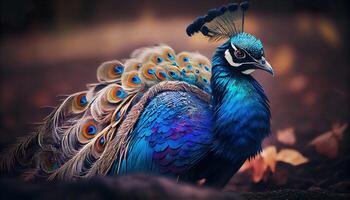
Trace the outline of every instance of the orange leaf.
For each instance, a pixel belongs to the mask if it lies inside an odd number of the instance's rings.
[[[333,124],[332,130],[326,132],[320,135],[311,141],[309,144],[314,147],[316,151],[320,154],[332,159],[336,158],[338,154],[339,142],[338,142],[343,136],[344,132],[349,124],[346,123],[342,125],[338,123],[334,123],[336,124]]]
[[[333,133],[334,132],[329,131],[315,138],[315,139],[310,142],[310,145],[313,146],[318,153],[332,159],[336,158],[338,153],[338,142],[336,138]]]
[[[269,167],[274,174],[276,167],[276,161],[277,151],[275,146],[270,146],[265,148],[264,147],[263,153],[262,151],[261,155],[263,158],[265,162]]]
[[[266,171],[267,171],[268,167],[267,163],[264,161],[263,157],[260,156],[260,155],[255,158],[255,159],[251,161],[252,163],[252,177],[254,182],[256,183],[262,180]]]
[[[333,134],[337,137],[338,141],[340,139],[342,139],[344,133],[348,126],[348,125],[349,124],[345,123],[342,125],[338,123],[334,123],[336,124],[333,124],[332,129]]]
[[[277,132],[277,140],[282,143],[285,144],[289,145],[293,145],[297,142],[296,141],[295,131],[293,127],[290,127],[285,129],[279,130]]]
[[[279,161],[287,163],[292,165],[295,166],[308,162],[308,159],[305,157],[299,152],[295,150],[291,149],[282,149],[277,155],[276,160]]]
[[[238,172],[243,172],[251,168],[252,166],[251,167],[251,162],[248,160],[246,160],[239,170]]]

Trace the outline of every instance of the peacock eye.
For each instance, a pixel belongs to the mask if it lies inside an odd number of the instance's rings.
[[[91,125],[87,127],[87,134],[94,135],[96,132],[96,127],[93,125]]]
[[[149,69],[147,70],[148,74],[154,74],[155,72],[153,69]]]
[[[167,55],[170,60],[174,60],[174,58],[172,54],[170,53],[167,54]]]
[[[208,80],[207,79],[203,77],[203,79],[202,77],[203,82],[207,84],[208,82]]]
[[[133,83],[138,84],[141,82],[140,78],[139,77],[135,75],[136,76],[133,76],[131,80],[132,80]]]
[[[116,67],[115,65],[113,69],[116,74],[122,74],[124,70],[124,67],[122,66],[117,65]]]
[[[81,97],[79,101],[79,103],[83,106],[84,106],[88,103],[86,95],[85,95],[81,96]]]
[[[234,54],[236,58],[241,59],[245,58],[246,54],[245,56],[245,52],[239,49],[238,49],[234,51]]]
[[[162,58],[158,57],[157,58],[157,63],[160,63],[164,60]]]

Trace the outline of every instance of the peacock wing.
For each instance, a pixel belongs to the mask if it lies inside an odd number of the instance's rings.
[[[116,173],[145,172],[151,172],[172,175],[180,175],[193,166],[206,155],[209,150],[212,141],[211,128],[211,119],[212,113],[210,104],[191,92],[183,91],[163,91],[151,99],[147,104],[137,122],[131,134],[129,149],[125,159],[123,159],[119,170],[116,163],[112,169],[112,174]]]

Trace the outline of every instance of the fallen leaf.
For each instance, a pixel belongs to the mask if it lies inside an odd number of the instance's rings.
[[[252,176],[253,180],[255,183],[259,182],[263,179],[264,175],[267,171],[268,167],[268,165],[262,156],[258,155],[256,159],[254,159],[251,161],[252,167]]]
[[[328,132],[317,137],[309,143],[312,145],[318,153],[332,159],[336,158],[338,153],[338,142],[336,138],[334,136],[332,132]]]
[[[292,149],[282,149],[278,154],[275,146],[269,146],[265,148],[261,153],[250,160],[247,160],[242,166],[238,172],[242,172],[250,170],[252,179],[255,183],[259,182],[268,176],[269,171],[275,174],[276,170],[276,162],[278,161],[285,162],[291,164],[295,166],[304,163],[308,162],[308,159],[303,156],[299,152]]]
[[[250,160],[246,160],[238,171],[239,172],[243,172],[251,168],[252,167],[251,164]]]
[[[344,123],[342,126],[340,123],[335,123],[334,125],[333,123],[332,130],[333,134],[337,137],[338,140],[342,139],[344,133],[348,126],[348,123]]]
[[[270,146],[263,149],[262,153],[256,156],[252,159],[245,162],[240,169],[239,172],[243,172],[249,169],[251,169],[251,173],[253,181],[254,182],[256,183],[261,181],[267,173],[269,169],[273,172],[275,172],[276,166],[276,159],[277,151],[275,146]]]
[[[285,129],[279,130],[277,132],[277,140],[282,143],[285,144],[289,145],[293,145],[297,142],[296,141],[295,131],[293,127],[290,127]]]
[[[307,163],[309,160],[305,157],[299,152],[295,150],[291,149],[282,149],[277,155],[276,160],[279,161],[287,163],[292,165],[295,166],[305,163]]]
[[[331,159],[337,158],[339,146],[339,141],[343,136],[344,132],[349,124],[346,123],[342,125],[338,123],[334,123],[336,124],[333,124],[332,130],[326,132],[318,136],[312,140],[309,144],[309,145],[313,146],[318,153]]]
[[[263,153],[262,151],[261,155],[265,162],[269,167],[272,172],[274,173],[276,168],[276,164],[277,150],[275,146],[270,146],[265,148],[264,147]]]

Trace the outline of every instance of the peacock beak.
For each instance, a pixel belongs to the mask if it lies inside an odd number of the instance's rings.
[[[256,66],[257,68],[265,71],[269,73],[273,76],[274,76],[274,71],[272,67],[266,60],[263,56],[256,64]]]

